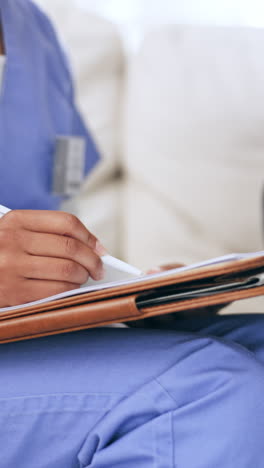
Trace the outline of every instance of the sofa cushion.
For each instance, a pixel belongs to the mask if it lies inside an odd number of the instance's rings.
[[[199,260],[203,257],[234,251],[244,251],[261,249],[263,236],[262,227],[262,193],[264,166],[264,134],[263,130],[264,114],[264,60],[262,52],[264,34],[263,30],[186,27],[170,26],[151,34],[145,41],[139,54],[134,60],[130,71],[125,116],[125,133],[124,146],[126,167],[130,181],[141,186],[162,208],[159,219],[152,216],[146,227],[146,232],[152,232],[154,225],[158,253],[160,244],[171,238],[171,255],[178,257],[184,252],[188,260]],[[137,229],[137,216],[148,211],[149,202],[141,203],[141,197],[135,197],[132,190],[132,201],[138,206],[133,212],[134,219],[131,224]],[[173,218],[174,227],[170,226],[169,232],[165,235],[167,218]],[[148,235],[145,236],[146,252],[148,251]],[[132,244],[126,246],[129,254]],[[132,233],[130,239],[133,244]]]

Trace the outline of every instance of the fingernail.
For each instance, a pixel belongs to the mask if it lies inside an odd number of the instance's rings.
[[[107,254],[107,250],[105,248],[100,242],[98,239],[96,243],[95,251],[99,256],[103,256]]]

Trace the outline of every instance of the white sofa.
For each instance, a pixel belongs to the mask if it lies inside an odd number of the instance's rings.
[[[146,267],[153,263],[160,264],[175,260],[189,263],[231,252],[262,250],[264,237],[262,196],[264,175],[264,61],[261,52],[264,41],[264,31],[255,29],[167,26],[153,32],[146,37],[138,54],[130,60],[124,118],[124,160],[127,176],[124,217],[125,256],[129,261]],[[264,300],[263,298],[233,305],[232,310],[248,312],[254,311],[264,312]]]
[[[103,162],[85,184],[81,195],[75,200],[72,207],[107,246],[111,252],[142,268],[173,261],[192,262],[227,253],[262,249],[264,237],[262,195],[264,172],[264,60],[263,55],[264,31],[259,29],[181,26],[166,26],[147,34],[137,53],[127,57],[124,53],[121,39],[115,27],[106,21],[78,10],[70,11],[60,5],[57,9],[53,0],[45,0],[45,6],[54,18],[71,56],[76,82],[80,107],[95,136],[103,156]],[[247,312],[264,312],[263,298],[235,304],[232,310]]]

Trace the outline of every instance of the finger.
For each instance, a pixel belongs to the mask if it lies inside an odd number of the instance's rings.
[[[168,270],[180,268],[186,266],[183,264],[179,263],[176,263],[172,264],[162,265],[160,268],[161,271],[168,271]]]
[[[77,263],[70,260],[61,259],[57,258],[52,258],[32,256],[25,256],[24,264],[22,270],[22,276],[27,279],[44,280],[65,282],[79,284],[79,285],[83,284],[87,282],[89,277],[87,270]]]
[[[8,304],[11,306],[14,306],[40,300],[49,297],[66,292],[76,289],[80,288],[80,285],[73,283],[54,281],[28,280],[25,280],[23,286],[16,293],[12,295],[12,303]]]
[[[47,257],[60,258],[72,260],[78,263],[86,269],[93,278],[97,278],[103,276],[103,266],[101,258],[90,248],[87,245],[80,241],[70,237],[51,234],[34,233],[24,230],[22,243],[25,251],[31,255]]]
[[[160,273],[163,271],[160,267],[153,267],[153,268],[147,271],[146,274],[148,275]]]
[[[14,223],[18,224],[25,229],[35,232],[57,234],[71,237],[79,240],[83,242],[93,249],[96,249],[100,244],[97,239],[81,222],[77,217],[68,213],[62,212],[22,210],[17,211],[12,211],[7,214],[4,219],[6,225]]]

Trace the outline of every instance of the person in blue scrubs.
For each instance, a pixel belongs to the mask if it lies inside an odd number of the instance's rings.
[[[260,315],[178,318],[176,313],[169,322],[145,322],[141,325],[160,329],[104,328],[0,346],[0,468],[249,468],[263,468],[264,398],[264,317]],[[52,28],[46,17],[28,0],[0,0],[1,16],[8,64],[0,106],[1,175],[0,202],[14,208],[56,208],[60,200],[51,195],[50,186],[53,147],[56,134],[84,135],[87,140],[86,170],[92,167],[97,157],[95,148],[81,121],[73,103],[73,95],[69,73]],[[86,274],[98,275],[100,252],[96,251],[97,241],[76,219],[62,213],[18,210],[0,219],[0,306],[11,300],[20,300],[48,288],[81,282]],[[51,268],[49,262],[58,262],[58,255],[63,262],[70,258],[74,268]],[[65,271],[70,277],[60,277]],[[11,282],[16,298],[9,287]],[[21,277],[25,269],[28,277]]]

